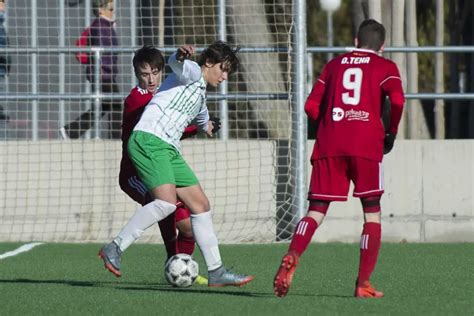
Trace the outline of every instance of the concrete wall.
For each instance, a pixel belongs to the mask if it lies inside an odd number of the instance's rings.
[[[37,240],[63,242],[103,242],[112,239],[137,208],[119,189],[117,179],[121,150],[119,141],[96,140],[92,141],[54,141],[24,142],[12,141],[0,142],[0,165],[3,177],[0,181],[0,241],[24,241]],[[386,193],[383,198],[383,241],[396,242],[474,242],[474,193],[473,178],[474,141],[466,140],[447,141],[397,141],[394,151],[387,156],[384,163]],[[213,207],[215,227],[221,242],[268,242],[275,240],[276,184],[276,143],[269,141],[243,141],[193,140],[184,144],[184,155],[201,180]],[[324,223],[315,235],[315,240],[322,241],[358,242],[362,226],[362,214],[359,201],[351,198],[347,203],[333,203]],[[158,230],[153,227],[141,240],[145,242],[160,242]],[[308,141],[308,156],[313,144]]]
[[[120,191],[117,178],[121,154],[121,141],[96,140],[92,141],[52,141],[24,142],[14,141],[0,142],[0,164],[3,176],[0,182],[0,241],[25,241],[34,240],[79,242],[84,241],[104,242],[114,237],[139,206]],[[184,144],[184,154],[200,180],[212,204],[216,230],[223,242],[252,242],[273,239],[275,230],[274,217],[274,142],[193,140]],[[154,227],[144,236],[143,241],[161,241],[158,230]]]

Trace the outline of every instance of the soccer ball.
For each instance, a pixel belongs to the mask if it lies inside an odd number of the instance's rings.
[[[165,277],[168,282],[172,285],[176,287],[188,287],[192,285],[195,281],[197,277],[199,272],[199,268],[198,264],[190,255],[186,254],[178,254],[173,256],[168,259],[165,265]]]

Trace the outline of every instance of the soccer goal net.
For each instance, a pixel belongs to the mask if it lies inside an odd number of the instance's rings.
[[[241,68],[222,87],[208,89],[207,103],[211,116],[220,117],[223,122],[222,131],[212,139],[200,136],[182,141],[184,157],[196,173],[212,205],[215,229],[221,242],[268,242],[289,238],[294,226],[295,206],[293,192],[296,179],[304,176],[290,164],[295,113],[291,101],[292,79],[295,73],[291,58],[293,17],[291,1],[271,0],[119,0],[113,1],[113,27],[117,36],[110,46],[91,47],[75,45],[81,34],[95,19],[96,0],[7,0],[2,17],[8,41],[0,50],[8,65],[6,73],[1,72],[1,87],[6,93],[0,104],[0,161],[2,169],[0,184],[0,241],[104,242],[113,238],[139,206],[122,192],[118,184],[118,175],[121,156],[121,106],[110,105],[105,109],[104,100],[120,104],[136,83],[131,61],[135,50],[145,44],[157,46],[168,56],[183,44],[193,44],[199,51],[216,40],[221,39],[240,49]],[[76,52],[83,50],[95,57],[116,55],[118,71],[113,91],[100,91],[97,80],[87,81],[87,66],[76,59]],[[140,241],[160,242],[160,235],[157,227],[148,231]],[[91,71],[100,75],[102,70],[96,63],[90,66]]]

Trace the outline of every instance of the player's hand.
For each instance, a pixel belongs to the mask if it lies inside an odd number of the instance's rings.
[[[208,128],[206,132],[207,136],[212,137],[214,133],[218,132],[220,130],[221,124],[220,119],[218,118],[211,118],[208,122]]]
[[[176,53],[176,58],[179,62],[183,62],[185,59],[189,59],[194,53],[195,52],[195,48],[193,46],[189,45],[184,45],[180,47],[179,47]]]
[[[216,133],[220,130],[221,126],[221,123],[220,118],[216,117],[212,118],[211,117],[209,121],[213,123],[212,133]]]
[[[384,142],[384,154],[388,154],[393,148],[395,139],[397,135],[389,132],[386,132]]]

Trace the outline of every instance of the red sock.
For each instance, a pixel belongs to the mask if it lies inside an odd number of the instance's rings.
[[[381,225],[382,224],[378,223],[369,222],[364,224],[363,232],[362,232],[360,244],[360,259],[358,279],[358,284],[369,280],[377,262],[377,260],[381,242]]]
[[[162,237],[166,250],[168,258],[178,253],[177,248],[176,232],[175,217],[175,213],[173,213],[167,217],[159,222],[158,223]]]
[[[190,255],[192,255],[193,252],[195,247],[195,240],[192,236],[190,237],[183,235],[185,234],[179,233],[178,235],[177,244],[178,252],[180,253],[184,253]]]
[[[318,226],[317,222],[313,218],[309,217],[305,217],[300,220],[295,229],[293,237],[289,247],[289,252],[295,252],[299,256],[301,256],[311,241],[314,234]]]

